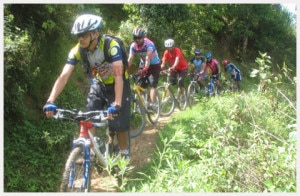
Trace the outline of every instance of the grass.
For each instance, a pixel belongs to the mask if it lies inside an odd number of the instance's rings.
[[[274,105],[274,101],[264,94],[257,92],[250,93],[230,94],[208,99],[202,98],[198,104],[191,109],[178,113],[171,118],[169,123],[159,132],[160,138],[157,142],[157,148],[154,160],[148,165],[136,176],[137,180],[130,180],[126,188],[126,192],[296,192],[296,140],[291,135],[296,132],[296,112],[291,104],[296,102],[280,97],[276,99],[281,101]]]

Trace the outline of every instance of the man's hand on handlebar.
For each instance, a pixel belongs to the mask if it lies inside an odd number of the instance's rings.
[[[108,113],[108,118],[111,120],[113,120],[114,117],[118,116],[120,112],[121,106],[113,104],[107,109]]]
[[[48,118],[50,117],[54,117],[53,116],[56,112],[57,107],[56,106],[53,102],[48,102],[44,105],[43,109],[45,113]]]

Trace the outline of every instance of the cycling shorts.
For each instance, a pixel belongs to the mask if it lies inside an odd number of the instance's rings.
[[[86,109],[88,111],[107,109],[115,100],[114,85],[114,84],[109,85],[105,85],[97,80],[94,80],[94,84],[92,86],[91,84],[90,92],[88,93]],[[122,100],[122,107],[121,107],[119,115],[112,120],[109,120],[109,127],[110,131],[129,131],[130,127],[130,84],[128,80],[125,80],[124,83],[123,93]]]

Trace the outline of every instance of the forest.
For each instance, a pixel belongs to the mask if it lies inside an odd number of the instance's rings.
[[[280,102],[278,96],[284,94],[288,105],[296,105],[296,15],[291,13],[279,4],[4,4],[4,55],[3,75],[4,121],[4,158],[4,192],[56,192],[58,187],[61,173],[70,145],[71,138],[74,133],[74,126],[70,124],[59,124],[45,117],[42,109],[48,97],[54,83],[66,61],[69,50],[77,43],[77,38],[70,33],[75,18],[82,13],[90,13],[102,16],[104,21],[104,28],[101,33],[110,33],[122,38],[127,48],[133,40],[131,33],[135,26],[139,26],[145,29],[148,37],[154,42],[161,57],[164,50],[164,40],[170,38],[175,39],[175,45],[182,49],[183,53],[187,60],[192,59],[195,48],[201,48],[204,54],[210,51],[220,62],[224,59],[228,59],[238,65],[243,74],[244,90],[248,92],[260,90],[259,86],[264,86],[264,91],[259,93],[275,104],[278,109]],[[57,105],[69,108],[84,108],[88,83],[84,67],[78,64],[68,84],[56,102]],[[268,191],[296,192],[295,178],[293,178],[284,189],[268,189]],[[282,122],[282,124],[296,124],[296,111],[292,108],[284,111],[285,115],[292,118],[291,122]],[[283,137],[288,137],[289,133],[295,131],[293,126],[286,129]],[[295,175],[295,166],[287,176]],[[208,192],[221,191],[225,190],[215,188]],[[266,189],[252,189],[259,192]],[[132,186],[125,191],[133,191]],[[278,88],[282,91],[273,90]],[[225,192],[236,190],[230,189]],[[247,189],[242,191],[251,192]],[[274,114],[280,116],[282,113]],[[159,190],[163,192],[168,190]]]

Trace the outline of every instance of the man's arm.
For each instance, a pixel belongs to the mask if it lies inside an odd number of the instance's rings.
[[[124,84],[123,75],[123,65],[122,60],[119,60],[112,63],[112,65],[114,74],[115,84],[114,88],[115,92],[115,99],[114,103],[119,106],[122,106],[122,102],[123,88]]]
[[[150,59],[153,52],[152,50],[148,50],[145,57],[145,66],[144,66],[147,70],[150,66]]]
[[[49,97],[47,101],[48,102],[55,102],[56,99],[60,94],[64,88],[67,83],[69,78],[71,74],[74,69],[74,65],[69,64],[65,64],[65,65],[60,75],[57,79],[53,87]],[[46,116],[49,117],[53,116],[53,111],[46,111]]]

